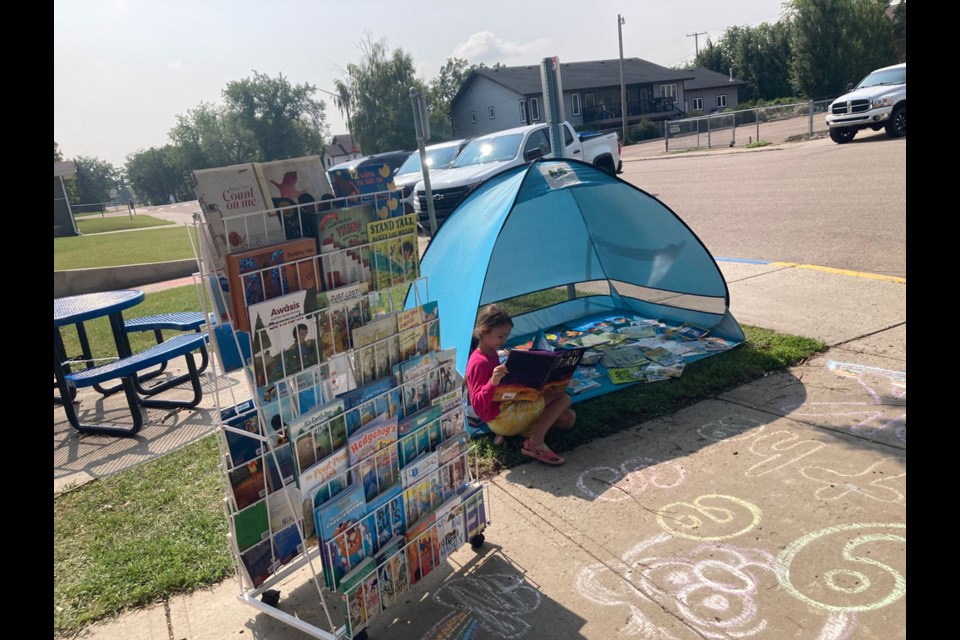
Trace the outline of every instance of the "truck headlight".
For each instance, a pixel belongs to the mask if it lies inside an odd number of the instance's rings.
[[[881,98],[876,98],[871,100],[871,108],[875,108],[892,106],[893,102],[893,97],[883,97]]]

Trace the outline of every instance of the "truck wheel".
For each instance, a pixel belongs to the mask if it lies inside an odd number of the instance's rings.
[[[848,128],[830,128],[830,137],[835,143],[842,144],[849,142],[853,139],[856,134],[856,129]]]
[[[892,138],[902,137],[906,135],[906,107],[902,105],[895,108],[885,128],[887,135]]]
[[[613,176],[616,176],[616,171],[612,159],[607,157],[602,159],[597,162],[595,166]]]

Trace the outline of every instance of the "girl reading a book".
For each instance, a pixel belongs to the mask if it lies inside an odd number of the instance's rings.
[[[484,308],[478,316],[473,335],[471,350],[466,369],[466,379],[470,404],[479,418],[484,421],[496,436],[495,444],[502,443],[504,437],[521,435],[525,437],[522,447],[523,454],[550,465],[560,465],[565,461],[545,444],[544,439],[551,428],[569,429],[573,427],[576,416],[570,405],[570,399],[564,390],[545,393],[535,401],[518,400],[497,402],[493,401],[495,389],[508,372],[505,366],[500,363],[498,352],[505,343],[513,327],[512,319],[501,306],[493,304]]]

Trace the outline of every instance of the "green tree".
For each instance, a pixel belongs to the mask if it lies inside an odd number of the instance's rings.
[[[720,39],[716,44],[708,38],[706,44],[695,56],[692,66],[704,68],[720,73],[726,73],[729,68],[733,66],[732,60],[729,54],[726,50],[726,44],[722,35]]]
[[[694,65],[725,74],[732,68],[734,77],[747,83],[739,87],[738,96],[741,103],[764,99],[773,99],[789,95],[791,91],[789,76],[790,53],[789,24],[784,21],[772,25],[764,23],[756,27],[733,27],[724,32],[717,44],[708,40],[707,45],[694,59]]]
[[[292,85],[281,73],[276,79],[255,71],[253,77],[228,83],[223,92],[226,110],[221,122],[226,139],[239,136],[238,145],[253,141],[258,155],[250,161],[269,161],[322,153],[324,139],[328,134],[324,101],[312,98],[317,89],[309,84]]]
[[[464,58],[448,58],[436,76],[430,81],[427,91],[427,100],[429,111],[431,134],[431,142],[442,142],[453,138],[452,124],[450,116],[451,102],[465,81],[475,69],[484,68],[484,64],[471,64]]]
[[[79,156],[74,159],[76,166],[76,176],[75,180],[79,204],[98,204],[110,201],[110,190],[118,185],[119,172],[112,164],[94,157],[85,157]]]
[[[170,144],[159,148],[155,147],[129,155],[126,162],[126,175],[139,199],[153,205],[168,203],[170,195],[177,200],[192,199],[192,189],[187,181],[187,171],[182,162],[179,150]]]
[[[791,82],[803,96],[814,98],[835,96],[843,92],[847,84],[859,80],[872,70],[896,62],[893,33],[893,22],[886,14],[887,0],[790,0],[787,5],[791,29],[791,44],[792,56],[790,66]]]
[[[252,161],[258,158],[260,153],[256,140],[252,131],[244,127],[238,114],[228,110],[227,106],[202,103],[198,107],[189,110],[186,115],[177,115],[177,123],[169,133],[169,137],[180,156],[180,162],[190,170],[226,166]]]
[[[54,162],[63,162],[63,155],[58,143],[55,140],[54,145]]]
[[[398,149],[412,149],[417,147],[409,92],[411,88],[426,90],[424,83],[415,77],[413,58],[401,49],[389,52],[385,39],[374,43],[369,36],[359,44],[363,55],[359,64],[347,64],[345,78],[334,81],[339,97],[335,103],[350,123],[351,134],[365,154],[369,154]]]
[[[894,40],[898,62],[906,62],[906,0],[901,0],[893,9],[893,20]]]

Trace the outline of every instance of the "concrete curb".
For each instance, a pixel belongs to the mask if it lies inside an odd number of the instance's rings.
[[[102,291],[131,288],[142,285],[188,277],[197,271],[197,262],[193,258],[176,261],[96,268],[54,271],[54,298]]]

